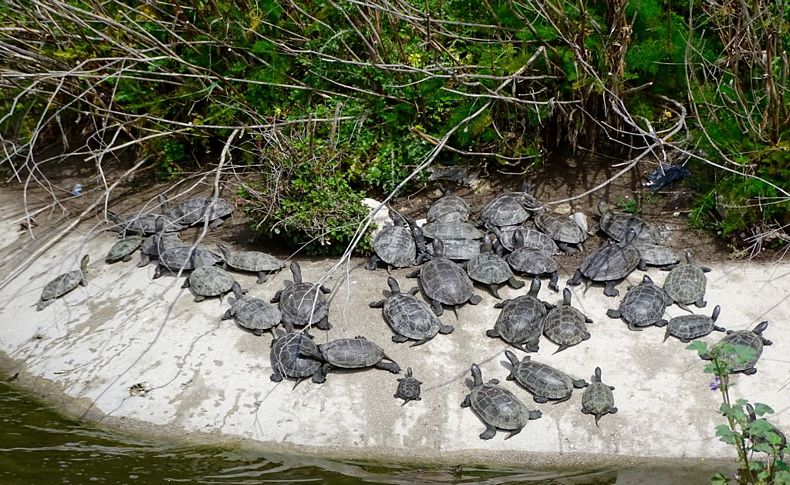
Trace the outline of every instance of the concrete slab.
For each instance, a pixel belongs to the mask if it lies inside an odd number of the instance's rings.
[[[573,290],[573,304],[593,319],[591,340],[553,356],[556,346],[545,340],[533,359],[556,366],[575,377],[588,379],[597,365],[603,369],[604,382],[613,386],[619,413],[602,417],[597,428],[592,417],[580,413],[581,391],[562,404],[534,404],[527,392],[506,379],[504,349],[513,349],[500,340],[484,336],[497,318],[496,301],[481,289],[482,303],[446,313],[441,319],[457,329],[416,348],[394,343],[380,310],[367,307],[386,290],[386,271],[367,272],[359,259],[332,274],[331,332],[313,331],[316,341],[363,335],[382,346],[403,368],[411,367],[423,384],[423,400],[403,405],[393,397],[399,376],[380,370],[330,373],[324,385],[270,382],[269,335],[256,337],[219,318],[228,306],[216,299],[195,304],[179,278],[151,279],[153,267],[138,269],[134,263],[105,264],[102,257],[115,241],[112,235],[80,227],[13,278],[4,280],[0,291],[0,350],[4,354],[3,365],[24,384],[68,401],[71,410],[124,429],[175,437],[207,435],[214,439],[249,440],[274,451],[295,451],[333,457],[452,463],[498,463],[533,468],[621,467],[661,463],[690,465],[732,460],[735,451],[717,440],[714,428],[724,420],[718,415],[719,395],[709,389],[710,376],[702,373],[703,362],[675,338],[663,343],[663,328],[631,333],[621,321],[609,319],[604,313],[620,300],[604,297],[600,286]],[[731,329],[750,328],[763,319],[771,322],[766,334],[775,344],[764,351],[755,376],[734,376],[733,396],[766,403],[775,408],[774,422],[790,430],[790,264],[758,265],[734,262],[715,266],[709,276],[706,314],[717,304],[723,306],[719,324]],[[478,439],[484,426],[470,410],[461,408],[471,363],[479,363],[485,380],[496,378],[532,408],[541,409],[544,418],[529,423],[522,433],[506,441],[502,432],[489,442]],[[77,267],[81,254],[92,254],[87,287],[80,287],[39,313],[33,309],[43,287],[52,276]],[[6,269],[12,268],[34,249],[26,235],[3,237],[0,259]],[[238,279],[255,297],[270,298],[290,276],[286,270],[263,285],[256,285],[254,276],[238,275]],[[306,281],[316,281],[334,261],[301,261]],[[18,228],[7,215],[0,225],[0,234],[16,233]],[[562,298],[544,286],[540,296],[556,304]],[[404,288],[414,285],[403,270],[393,272]],[[652,269],[648,272],[659,285],[667,273]],[[525,291],[506,288],[502,295],[512,297]],[[644,273],[637,271],[628,279],[636,285]],[[684,314],[678,307],[671,307],[668,316]],[[715,334],[704,339],[711,343],[721,337]]]

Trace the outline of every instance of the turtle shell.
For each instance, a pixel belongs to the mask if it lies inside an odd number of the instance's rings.
[[[501,195],[489,202],[482,210],[480,214],[480,220],[488,225],[502,227],[502,226],[519,225],[529,218],[530,214],[526,207],[535,207],[540,206],[534,198],[522,192],[513,192]]]
[[[510,391],[494,384],[487,383],[474,387],[470,393],[470,406],[484,422],[494,427],[506,430],[514,430],[522,428],[528,420],[529,412],[525,405]]]
[[[762,353],[764,346],[763,340],[759,334],[754,331],[746,330],[741,330],[732,332],[720,340],[715,346],[721,346],[725,344],[746,346],[754,350],[754,354],[752,358],[747,361],[739,363],[736,353],[724,351],[720,353],[719,358],[726,362],[731,373],[746,371],[754,368]]]
[[[335,340],[319,346],[320,353],[328,363],[337,367],[346,368],[360,368],[369,367],[381,361],[384,357],[384,352],[382,348],[375,344],[361,337],[356,338],[342,339]]]
[[[535,224],[538,229],[548,235],[556,241],[571,244],[577,244],[583,242],[587,237],[587,233],[569,217],[554,213],[548,212],[539,213],[535,218]]]
[[[243,296],[239,299],[231,299],[230,301],[232,314],[239,325],[256,333],[271,329],[280,323],[282,315],[277,307],[263,300],[252,297]]]
[[[193,248],[188,245],[170,247],[159,254],[159,264],[174,273],[180,270],[194,270],[192,254],[195,254],[195,260],[200,261],[200,266],[210,266],[220,261],[220,257],[208,250],[200,248]]]
[[[663,287],[666,292],[673,301],[683,304],[689,304],[697,302],[703,298],[706,290],[707,279],[702,269],[694,264],[688,263],[681,263],[672,269],[665,280]]]
[[[225,262],[232,268],[243,271],[256,272],[271,272],[278,271],[284,267],[285,263],[277,258],[266,253],[255,251],[237,251],[230,253],[225,258]]]
[[[442,324],[427,304],[407,293],[400,293],[391,296],[384,302],[383,314],[393,331],[412,340],[422,340],[434,337],[439,331]]]
[[[230,202],[222,198],[217,198],[215,202],[213,197],[197,197],[184,201],[175,208],[168,212],[168,216],[173,220],[182,225],[189,226],[203,221],[207,213],[209,222],[228,216],[233,212],[234,208]]]
[[[661,321],[668,304],[666,293],[649,279],[629,289],[623,299],[620,305],[619,310],[623,318],[630,324],[636,327],[643,327],[652,325]]]
[[[582,274],[594,281],[611,281],[623,279],[629,275],[638,265],[640,261],[640,256],[639,252],[633,245],[624,243],[611,243],[600,247],[587,256],[580,267]]]
[[[418,379],[414,378],[411,368],[408,368],[406,372],[406,376],[398,379],[398,386],[394,397],[403,399],[405,400],[404,404],[411,400],[420,400],[421,387],[421,383]]]
[[[111,264],[123,260],[127,261],[130,259],[130,255],[140,247],[143,241],[143,236],[129,236],[113,244],[105,259],[108,264]]]
[[[221,268],[213,266],[202,266],[195,269],[188,277],[189,285],[196,294],[207,297],[223,295],[231,290],[235,280],[229,273]]]
[[[500,284],[509,280],[513,275],[510,267],[504,259],[493,253],[489,252],[485,252],[479,254],[468,261],[466,267],[467,275],[473,280],[485,284]]]
[[[433,222],[422,226],[423,235],[427,238],[434,239],[440,239],[444,241],[455,239],[479,239],[483,237],[483,233],[473,225],[465,222]]]
[[[429,209],[427,215],[428,222],[466,222],[470,214],[470,206],[463,198],[452,195],[447,195],[434,202]]]
[[[80,270],[74,270],[60,275],[45,285],[40,298],[41,301],[53,300],[71,291],[77,287],[84,278],[83,272]]]
[[[600,228],[610,237],[618,242],[625,242],[630,231],[633,230],[635,234],[635,241],[641,241],[646,243],[661,244],[661,237],[657,230],[648,224],[638,216],[631,214],[611,212],[605,212],[601,214],[600,224]]]
[[[422,266],[419,277],[422,288],[428,298],[447,305],[459,305],[468,301],[473,294],[474,290],[472,283],[464,270],[459,266],[448,259],[439,257],[433,259]]]
[[[184,242],[179,238],[178,234],[153,234],[155,235],[148,236],[142,243],[141,251],[149,256],[158,257],[159,254],[167,249],[178,246],[185,246]]]
[[[529,295],[524,295],[505,301],[499,316],[494,326],[494,331],[507,342],[518,345],[538,340],[543,330],[543,318],[547,312],[545,304],[536,297]]]
[[[151,213],[143,213],[141,214],[129,216],[123,219],[116,219],[118,232],[145,234],[153,234],[157,233],[156,224],[156,218],[163,217],[165,221],[164,228],[164,232],[177,232],[184,229],[184,226],[172,220],[169,216]]]
[[[406,267],[410,266],[414,263],[417,254],[416,245],[411,231],[405,227],[401,226],[393,226],[384,226],[376,236],[373,243],[373,249],[382,261],[395,267]]]
[[[317,286],[311,283],[302,282],[293,284],[284,288],[280,296],[278,309],[282,312],[283,321],[293,325],[304,326],[320,322],[324,317],[328,315],[329,305],[324,295]]]
[[[569,305],[560,305],[550,310],[545,317],[543,323],[543,334],[551,341],[560,346],[560,350],[577,344],[590,338],[590,334],[585,324],[586,320],[585,315],[575,308]]]
[[[453,260],[465,261],[473,258],[481,253],[480,246],[480,242],[476,240],[466,239],[448,239],[443,241],[443,257]],[[436,248],[432,245],[433,252],[436,253]]]
[[[315,343],[306,334],[295,332],[282,333],[271,342],[270,361],[275,372],[272,376],[272,380],[277,381],[281,380],[283,376],[300,379],[311,376],[321,369],[321,362],[315,359],[303,357],[304,354],[313,355],[318,353],[318,349]]]
[[[514,271],[524,273],[530,275],[538,275],[548,273],[552,273],[558,270],[559,266],[555,259],[547,252],[537,249],[522,247],[507,255],[507,261]]]
[[[673,318],[668,322],[667,333],[685,342],[702,337],[709,334],[713,331],[715,324],[711,317],[704,315],[683,315]]]
[[[529,360],[528,356],[525,359],[514,365],[510,375],[520,384],[533,394],[540,397],[553,400],[563,400],[568,398],[571,394],[574,388],[573,379],[567,374],[555,368],[545,364]]]
[[[593,414],[597,425],[600,417],[608,413],[615,413],[617,412],[611,387],[601,382],[601,372],[600,368],[596,368],[595,373],[592,377],[591,382],[585,389],[582,396],[582,412],[586,414]]]
[[[645,263],[652,266],[666,266],[678,263],[679,258],[675,252],[664,246],[658,244],[636,241],[632,244],[638,249],[641,258]]]

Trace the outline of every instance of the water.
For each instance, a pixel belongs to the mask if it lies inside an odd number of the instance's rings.
[[[198,446],[184,447],[131,437],[67,418],[23,391],[0,381],[0,483],[4,485],[73,484],[160,484],[165,483],[220,484],[307,483],[344,485],[369,483],[398,484],[478,483],[485,484],[527,483],[568,485],[614,483],[618,473],[614,470],[600,470],[584,472],[541,472],[512,469],[497,470],[469,467],[418,468],[406,466],[323,460],[306,457],[269,454],[239,448]]]

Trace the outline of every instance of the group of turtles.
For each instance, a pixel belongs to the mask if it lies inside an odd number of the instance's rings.
[[[396,278],[388,275],[385,298],[368,304],[372,308],[380,308],[396,343],[409,342],[414,347],[455,329],[439,320],[445,309],[482,302],[475,292],[475,282],[500,300],[499,289],[505,283],[518,290],[526,285],[514,275],[531,277],[527,293],[495,304],[502,311],[487,336],[500,339],[525,352],[536,352],[544,335],[562,351],[590,338],[590,318],[572,306],[570,288],[564,288],[559,306],[538,299],[542,277],[549,277],[548,287],[559,292],[557,254],[581,252],[588,235],[600,228],[611,240],[588,254],[567,285],[579,285],[584,279],[605,284],[604,294],[611,297],[620,295],[615,286],[637,268],[645,270],[648,265],[663,267],[670,271],[662,288],[645,275],[641,283],[628,289],[617,308],[607,311],[609,318],[622,318],[633,331],[652,325],[666,326],[665,340],[671,335],[685,342],[723,329],[715,324],[721,309],[717,305],[711,316],[689,314],[666,321],[663,314],[670,304],[705,306],[706,268],[696,265],[688,252],[684,263],[662,243],[660,232],[636,215],[610,211],[602,202],[598,207],[600,222],[592,229],[582,214],[565,215],[549,211],[526,188],[497,196],[481,210],[478,222],[470,224],[471,206],[462,198],[447,192],[430,206],[424,224],[390,209],[391,224],[383,226],[373,240],[374,253],[366,265],[367,270],[418,267],[407,276],[418,278],[419,286],[403,292]],[[248,295],[227,269],[256,273],[260,285],[287,264],[268,254],[255,251],[234,251],[220,243],[217,251],[183,242],[177,232],[195,225],[219,226],[234,208],[228,201],[218,198],[193,198],[174,208],[161,196],[162,212],[121,217],[110,215],[122,237],[109,251],[105,262],[129,261],[139,247],[141,267],[156,261],[155,279],[165,271],[187,274],[183,286],[190,289],[196,301],[233,293],[222,319],[234,319],[239,326],[259,336],[269,330],[273,335],[270,356],[273,381],[310,379],[322,384],[332,368],[354,369],[372,367],[398,374],[402,369],[378,345],[364,337],[336,339],[317,346],[309,333],[296,327],[330,330],[328,287],[303,281],[298,262],[289,263],[293,278],[268,301]],[[594,415],[596,424],[602,415],[617,412],[611,386],[603,384],[601,367],[596,368],[590,383],[573,378],[557,368],[505,351],[510,370],[507,380],[514,380],[533,395],[534,402],[567,401],[575,388],[584,388],[581,412]],[[479,366],[471,364],[471,389],[461,406],[470,407],[487,426],[480,439],[491,439],[499,428],[516,435],[529,420],[540,418],[540,411],[530,410],[495,378],[484,384]],[[732,372],[754,373],[763,346],[771,343],[761,336],[769,323],[763,321],[752,331],[728,332],[722,343],[746,345],[755,351],[748,363],[729,355]],[[45,286],[38,304],[38,310],[79,285],[86,285],[87,255],[82,258],[81,269],[60,275]],[[399,379],[395,396],[405,403],[420,399],[420,382],[409,367],[405,377]],[[428,302],[416,297],[420,290]]]

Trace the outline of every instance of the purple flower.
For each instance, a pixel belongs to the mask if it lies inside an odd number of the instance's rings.
[[[710,391],[714,391],[718,390],[721,386],[721,380],[719,376],[717,376],[709,383]]]

